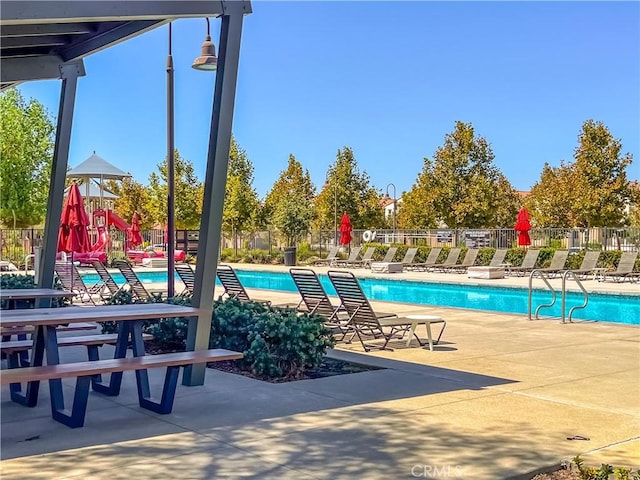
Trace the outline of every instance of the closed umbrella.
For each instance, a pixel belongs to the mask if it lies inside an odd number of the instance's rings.
[[[351,234],[353,228],[348,215],[344,213],[340,224],[339,231],[341,232],[340,245],[349,245],[352,239]]]
[[[91,248],[87,227],[89,223],[84,204],[78,185],[74,182],[69,189],[63,208],[60,225],[58,241],[58,251],[68,253],[84,253],[89,252]]]
[[[141,236],[140,229],[140,220],[139,216],[136,211],[132,217],[131,223],[130,234],[129,243],[130,241],[130,247],[133,248],[143,243],[143,240]]]
[[[518,246],[526,246],[531,245],[531,240],[528,232],[531,230],[530,220],[530,216],[526,208],[522,207],[519,212],[517,216],[517,221],[514,229],[519,232],[518,237]]]

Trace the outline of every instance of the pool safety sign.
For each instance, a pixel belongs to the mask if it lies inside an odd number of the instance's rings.
[[[449,230],[438,230],[437,233],[437,242],[440,243],[452,243],[453,237],[453,231]]]
[[[466,230],[465,233],[465,244],[467,248],[478,248],[489,247],[491,243],[490,240],[490,234],[488,231],[480,230]]]

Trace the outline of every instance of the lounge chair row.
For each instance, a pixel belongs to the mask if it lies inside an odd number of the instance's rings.
[[[126,282],[121,286],[118,285],[111,274],[101,262],[96,260],[91,263],[100,278],[95,284],[88,287],[79,273],[76,266],[71,262],[56,262],[55,267],[55,274],[65,290],[76,293],[76,298],[83,302],[88,302],[94,304],[96,296],[105,303],[122,289],[130,291],[134,298],[142,300],[153,298],[154,294],[149,292],[134,271],[129,263],[123,260],[114,260],[114,266],[120,271]]]
[[[343,339],[350,341],[357,336],[366,352],[373,348],[386,349],[390,341],[395,338],[403,338],[408,332],[410,341],[414,336],[421,346],[428,344],[430,349],[439,342],[447,322],[440,317],[428,315],[418,315],[412,318],[400,316],[394,313],[375,312],[363,291],[358,280],[350,271],[329,271],[328,275],[340,299],[340,305],[333,305],[314,270],[302,268],[291,268],[290,273],[301,296],[296,310],[317,314],[325,318],[325,324]],[[217,274],[225,290],[224,294],[246,301],[268,302],[250,298],[231,266],[219,265]],[[421,339],[415,331],[418,324],[426,325],[427,339]],[[435,341],[431,336],[431,324],[441,324],[441,328]]]
[[[415,262],[414,259],[418,249],[414,247],[407,250],[404,257],[400,262],[405,270],[465,273],[468,267],[474,266],[479,252],[479,249],[468,249],[462,262],[458,263],[462,248],[451,248],[444,262],[436,263],[442,251],[442,247],[435,247],[431,249],[427,258],[424,262]],[[583,278],[595,272],[600,251],[590,251],[586,252],[580,267],[572,270],[565,267],[569,252],[568,250],[556,250],[548,268],[538,269],[548,275],[558,274],[563,271],[570,270],[575,274]],[[362,247],[355,247],[345,261],[338,258],[338,247],[331,249],[326,259],[315,261],[315,265],[325,265],[343,267],[370,267],[376,247],[369,247],[362,257],[358,259]],[[504,267],[508,274],[522,276],[529,273],[535,269],[540,250],[534,249],[528,250],[521,265],[513,266],[505,262],[507,249],[497,249],[489,265],[491,267]],[[616,270],[601,272],[600,280],[633,281],[640,277],[639,272],[633,272],[634,265],[638,254],[634,252],[624,252],[621,258]],[[397,247],[389,247],[382,263],[393,262],[398,249]]]

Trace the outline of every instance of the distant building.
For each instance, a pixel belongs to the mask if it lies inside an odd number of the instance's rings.
[[[384,217],[391,225],[393,221],[394,207],[394,203],[396,207],[396,217],[399,210],[402,202],[402,198],[395,199],[391,198],[387,193],[382,198],[380,202],[381,207],[384,209]]]

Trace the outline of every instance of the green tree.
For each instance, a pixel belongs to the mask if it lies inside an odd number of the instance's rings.
[[[42,223],[45,217],[54,145],[54,125],[43,105],[32,99],[27,102],[16,88],[0,94],[0,220],[3,224],[13,227],[25,227]]]
[[[431,185],[434,183],[432,177],[432,163],[425,157],[423,169],[418,176],[416,182],[408,192],[403,192],[401,196],[402,200],[402,207],[398,209],[398,227],[404,229],[426,229],[438,227],[437,213],[435,209],[435,199]]]
[[[490,146],[484,137],[475,137],[473,125],[457,121],[453,132],[446,135],[444,145],[438,148],[432,161],[425,159],[422,182],[423,190],[416,192],[416,197],[425,192],[424,187],[430,189],[430,193],[423,201],[426,207],[432,206],[436,213],[438,220],[450,227],[486,228],[499,227],[509,218],[516,218],[518,201],[517,193],[494,164],[494,155]]]
[[[260,217],[260,206],[257,195],[253,187],[253,175],[254,167],[244,151],[232,136],[229,157],[229,161],[223,213],[223,229],[235,237],[243,231],[252,228]]]
[[[154,226],[153,216],[150,210],[150,189],[131,178],[125,178],[120,182],[113,180],[107,181],[107,189],[117,196],[114,209],[119,216],[129,222],[133,216],[133,214],[137,212],[141,220],[140,224],[142,229],[150,229]]]
[[[575,162],[573,166],[573,215],[576,227],[613,227],[623,225],[625,220],[624,212],[626,204],[632,194],[629,180],[626,175],[626,169],[632,162],[632,154],[621,155],[622,145],[620,140],[613,137],[606,126],[601,122],[587,120],[583,125],[578,140],[579,144],[574,153]]]
[[[630,221],[625,212],[627,204],[633,202],[634,194],[626,174],[627,167],[633,162],[631,154],[621,155],[622,146],[620,140],[615,140],[605,125],[588,119],[583,125],[574,155],[575,162],[565,164],[562,160],[559,167],[544,166],[540,180],[535,184],[527,201],[530,208],[534,225],[541,227],[612,227],[621,226]]]
[[[194,229],[199,228],[202,209],[202,184],[195,175],[193,165],[189,160],[182,158],[176,148],[174,160],[174,179],[175,229]],[[168,171],[167,158],[158,167],[158,173],[153,172],[149,177],[149,201],[147,210],[153,223],[166,224],[167,220],[167,198],[168,192],[167,187]]]
[[[315,227],[321,229],[333,229],[335,219],[339,222],[343,212],[348,214],[354,229],[378,228],[385,224],[384,211],[380,204],[381,194],[370,183],[370,179],[366,172],[360,172],[351,147],[345,147],[338,151],[335,163],[329,167],[325,183],[316,200],[316,216]]]
[[[293,246],[309,228],[314,215],[313,203],[315,195],[315,188],[312,183],[308,170],[303,170],[302,165],[290,154],[287,168],[281,172],[265,200],[263,214],[284,236],[287,245]]]
[[[572,166],[561,163],[560,167],[553,167],[546,163],[543,168],[540,179],[532,188],[530,193],[525,202],[530,213],[532,226],[537,227],[570,227],[575,226],[572,216],[572,181],[573,171]]]

